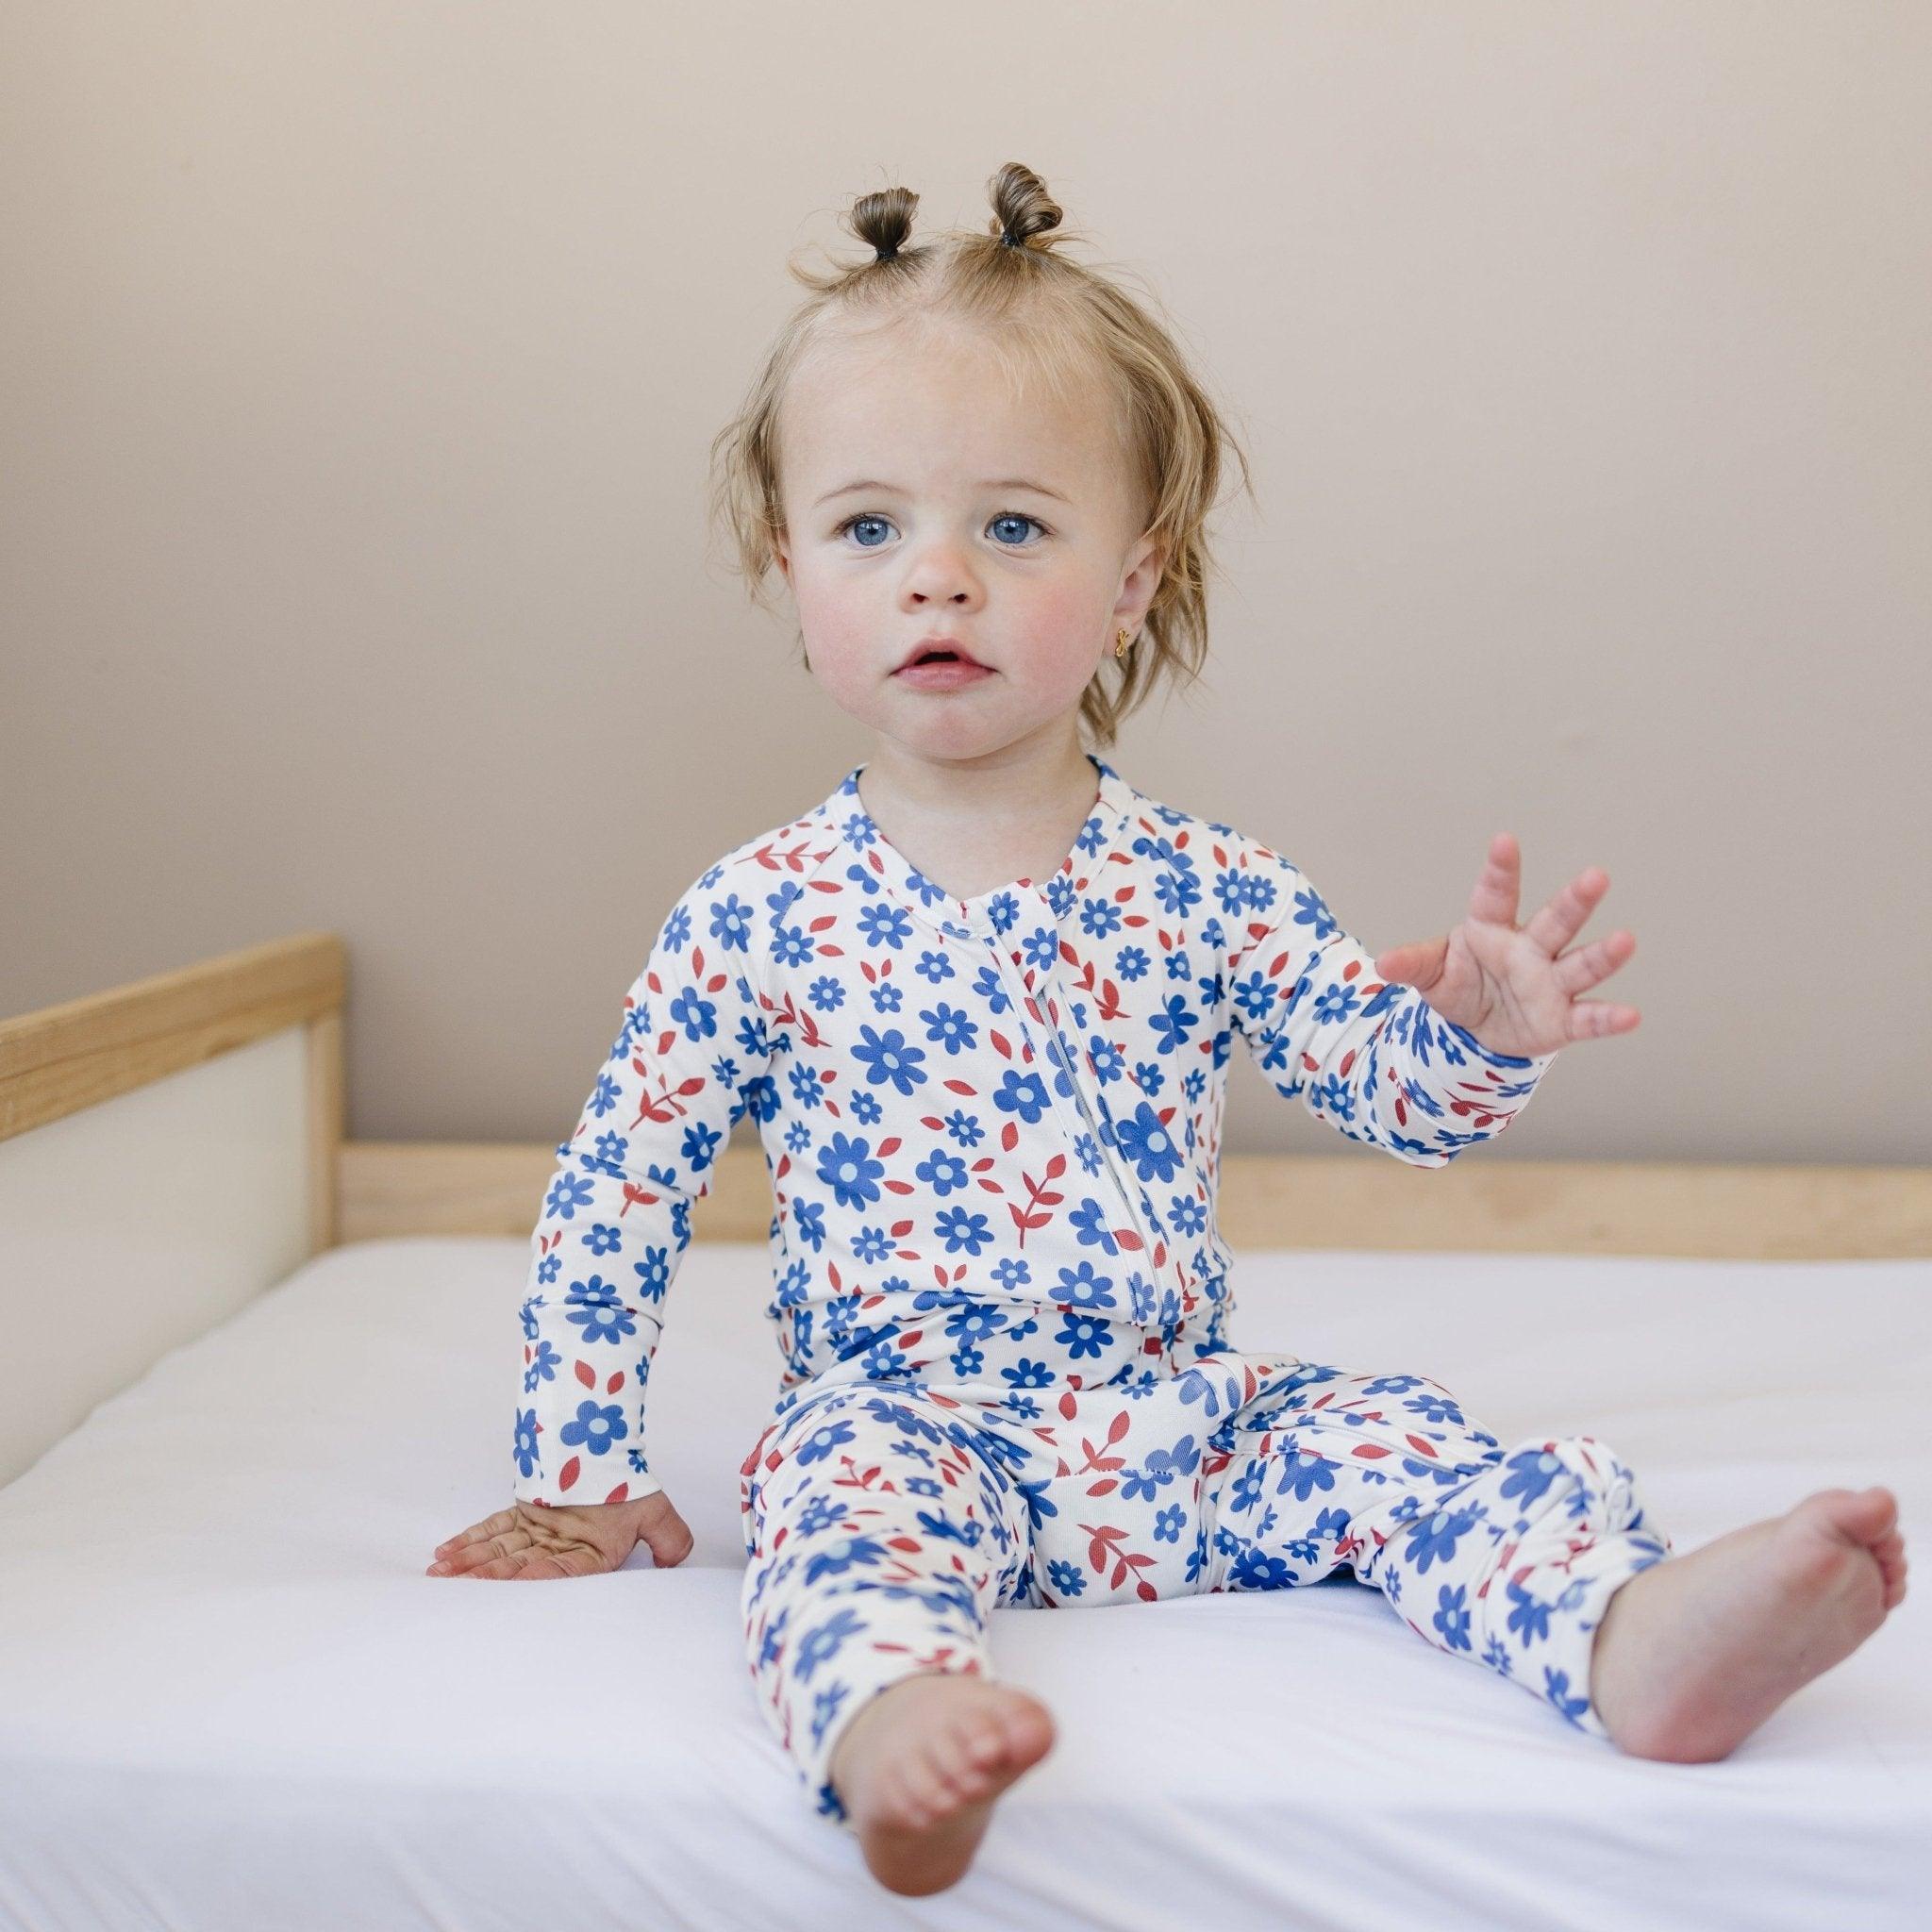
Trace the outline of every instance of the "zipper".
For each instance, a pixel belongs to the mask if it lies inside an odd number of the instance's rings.
[[[1070,1052],[1064,1032],[1048,1018],[1045,990],[1038,996],[1027,992],[1022,981],[1017,991],[999,937],[989,936],[997,967],[1013,1005],[1017,1023],[1025,1025],[1025,1001],[1032,1000],[1040,1014],[1040,1024],[1054,1032],[1083,1127],[1094,1138],[1106,1170],[1122,1203],[1128,1227],[1140,1241],[1152,1291],[1158,1300],[1162,1285],[1162,1271],[1155,1259],[1156,1246],[1141,1224],[1131,1188],[1124,1178],[1108,1138],[1102,1134],[1086,1097],[1079,1076],[1077,1049]],[[1049,1101],[1058,1113],[1060,1104],[1054,1091],[1058,1070],[1048,1064],[1046,1077]]]

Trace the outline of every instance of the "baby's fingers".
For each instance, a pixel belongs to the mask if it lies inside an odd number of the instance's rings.
[[[461,1545],[429,1573],[461,1576],[541,1580],[596,1574],[608,1567],[598,1551],[585,1544],[568,1543],[553,1549],[537,1549],[525,1531],[513,1531],[502,1537]]]
[[[459,1549],[482,1540],[500,1536],[517,1524],[519,1519],[516,1507],[511,1506],[482,1520],[439,1544],[433,1553],[432,1573],[436,1563],[446,1561]]]
[[[488,1526],[479,1524],[442,1546],[427,1574],[458,1575],[478,1572],[485,1574],[512,1574],[507,1566],[517,1555],[527,1552],[531,1542],[527,1532],[510,1525],[501,1535],[486,1536],[481,1533]]]

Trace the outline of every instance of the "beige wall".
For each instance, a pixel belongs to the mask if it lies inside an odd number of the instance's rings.
[[[1101,258],[1132,265],[1158,289],[1252,448],[1260,504],[1226,517],[1208,685],[1130,722],[1112,761],[1154,796],[1241,825],[1291,856],[1370,946],[1435,934],[1458,919],[1492,831],[1518,833],[1533,905],[1592,862],[1614,881],[1588,937],[1627,924],[1641,949],[1601,992],[1643,1009],[1636,1034],[1574,1047],[1496,1157],[1932,1160],[1932,29],[1920,5],[1641,5],[829,7],[22,3],[0,19],[0,1012],[14,1012],[305,926],[349,942],[351,1133],[546,1141],[567,1132],[669,899],[713,856],[818,801],[869,748],[705,544],[704,455],[791,297],[786,251],[838,239],[837,211],[887,181],[917,189],[928,225],[984,222],[984,180],[1008,158],[1038,168]],[[1237,1059],[1229,1146],[1348,1150]]]

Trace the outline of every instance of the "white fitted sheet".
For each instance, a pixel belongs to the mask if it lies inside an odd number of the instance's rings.
[[[506,1501],[526,1242],[425,1237],[332,1250],[108,1401],[0,1495],[0,1926],[247,1928],[247,1932],[809,1926],[1167,1927],[1786,1928],[1923,1926],[1932,1862],[1932,1663],[1923,1581],[1874,1639],[1717,1765],[1652,1764],[1574,1733],[1538,1699],[1419,1641],[1375,1591],[1345,1578],[1292,1591],[993,1614],[994,1667],[1054,1707],[1059,1743],[1005,1799],[969,1878],[929,1900],[898,1900],[869,1884],[853,1838],[814,1816],[755,1706],[739,1628],[738,1465],[767,1414],[777,1374],[763,1244],[697,1243],[684,1257],[653,1382],[652,1461],[698,1540],[687,1564],[657,1574],[643,1550],[618,1574],[524,1586],[424,1576],[433,1543]],[[1441,1380],[1505,1443],[1534,1432],[1591,1433],[1619,1451],[1680,1553],[1823,1487],[1883,1481],[1899,1494],[1908,1546],[1932,1500],[1932,1261],[1782,1262],[1281,1251],[1239,1257],[1235,1345]]]

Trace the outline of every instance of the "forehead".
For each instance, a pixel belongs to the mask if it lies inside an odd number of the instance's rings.
[[[864,335],[829,333],[808,347],[788,383],[779,411],[782,461],[787,490],[804,492],[847,480],[842,473],[887,477],[908,489],[944,486],[958,480],[1025,475],[1072,491],[1102,491],[1117,473],[1120,444],[1111,392],[1089,360],[1060,355],[1042,371],[1015,348],[1000,349],[972,328],[900,323]]]

